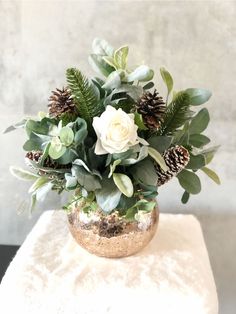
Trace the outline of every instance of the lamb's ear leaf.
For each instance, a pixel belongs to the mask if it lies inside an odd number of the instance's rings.
[[[19,179],[27,181],[30,180],[34,180],[40,177],[38,175],[31,172],[18,167],[12,166],[11,165],[10,170],[11,174]]]
[[[113,48],[106,40],[98,38],[95,38],[93,41],[92,46],[93,52],[98,55],[105,55],[110,56],[112,57],[114,53],[114,49]]]
[[[27,119],[23,119],[23,120],[10,126],[5,129],[3,133],[4,133],[4,134],[12,131],[16,129],[24,127],[26,125]]]

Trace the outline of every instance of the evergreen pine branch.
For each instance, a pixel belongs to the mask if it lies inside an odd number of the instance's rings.
[[[172,134],[188,120],[191,116],[189,108],[190,104],[190,98],[188,94],[184,92],[179,92],[176,97],[167,107],[166,112],[158,132],[158,135],[168,135]]]
[[[77,108],[80,116],[91,126],[93,117],[98,116],[103,111],[103,107],[101,102],[96,92],[96,87],[78,70],[74,68],[69,68],[71,69],[67,69],[67,79],[68,85],[71,91]]]

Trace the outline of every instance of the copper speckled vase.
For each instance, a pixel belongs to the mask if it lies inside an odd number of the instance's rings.
[[[123,217],[118,215],[116,211],[108,215],[98,212],[85,213],[79,208],[75,208],[68,214],[69,228],[76,242],[88,251],[99,256],[112,258],[125,257],[136,253],[145,247],[151,240],[156,232],[159,218],[159,212],[157,206],[150,212],[139,211],[135,216],[135,220],[129,221]]]

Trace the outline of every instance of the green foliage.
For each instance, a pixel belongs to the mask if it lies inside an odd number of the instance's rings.
[[[181,201],[183,204],[186,204],[188,201],[190,197],[190,194],[186,191],[185,191],[182,196]]]
[[[173,80],[169,72],[168,72],[163,66],[160,70],[161,75],[163,80],[166,85],[167,89],[167,101],[169,96],[169,95],[171,92],[173,88]]]
[[[130,171],[132,174],[132,175],[137,182],[140,183],[140,182],[146,185],[156,186],[158,178],[155,170],[154,163],[148,158],[146,158],[140,162],[132,167]]]
[[[10,170],[11,174],[21,180],[25,180],[26,181],[30,180],[34,180],[38,178],[39,177],[38,175],[23,169],[18,167],[12,166],[10,166]]]
[[[155,148],[156,150],[162,154],[166,150],[170,147],[173,138],[169,136],[158,136],[154,135],[147,140],[151,147]]]
[[[190,134],[189,139],[189,144],[195,147],[200,148],[201,148],[206,145],[210,142],[210,139],[206,136],[202,134]]]
[[[60,130],[59,138],[60,136],[61,143],[65,145],[66,146],[70,146],[73,142],[74,138],[74,134],[71,128],[70,128],[66,126],[64,127]]]
[[[148,153],[156,162],[161,167],[163,171],[167,171],[168,169],[168,168],[163,157],[162,156],[158,151],[151,147],[148,147]]]
[[[90,82],[79,70],[73,68],[67,69],[67,81],[72,93],[77,106],[78,111],[81,117],[87,122],[89,126],[91,126],[93,117],[98,116],[103,112],[103,105],[99,102],[98,93],[97,87]]]
[[[200,154],[196,155],[190,154],[190,160],[186,167],[188,169],[196,170],[200,169],[205,166],[206,163],[205,158],[203,154]]]
[[[143,121],[143,119],[142,115],[137,112],[135,112],[135,123],[138,127],[140,130],[146,130],[148,129],[145,125]]]
[[[142,65],[138,67],[134,70],[134,71],[127,75],[126,80],[127,82],[131,82],[136,81],[144,82],[152,80],[154,75],[154,71],[147,66],[146,65]]]
[[[212,180],[217,184],[220,185],[221,183],[219,176],[211,169],[210,169],[206,167],[202,167],[201,170]]]
[[[113,179],[115,184],[118,188],[124,195],[128,197],[132,197],[132,196],[134,192],[134,188],[131,180],[127,175],[120,173],[113,173]]]
[[[190,103],[190,99],[189,95],[184,92],[179,92],[177,96],[175,98],[168,106],[162,123],[161,124],[160,131],[159,129],[158,135],[170,135],[172,134],[188,120],[189,120],[191,116],[189,110]]]
[[[185,90],[185,91],[190,97],[190,101],[192,106],[196,106],[201,105],[209,100],[212,94],[210,91],[205,89],[190,88]]]
[[[200,193],[201,189],[201,184],[200,180],[196,174],[195,173],[184,169],[177,175],[178,181],[179,179],[179,184],[190,194],[196,194]]]
[[[139,211],[150,212],[155,208],[156,204],[157,203],[153,201],[149,201],[142,199],[140,200],[127,210],[125,218],[128,220],[132,220],[131,221],[135,219],[135,216]]]
[[[2,133],[7,133],[17,129],[20,128],[24,128],[26,124],[27,120],[28,119],[23,119],[23,120],[12,125],[5,129],[6,130]]]
[[[189,126],[189,133],[192,134],[198,134],[203,132],[207,127],[210,120],[210,118],[208,110],[205,108],[203,108],[193,117]]]

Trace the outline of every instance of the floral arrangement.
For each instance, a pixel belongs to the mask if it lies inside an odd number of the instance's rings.
[[[204,148],[211,140],[203,134],[209,122],[209,113],[206,108],[196,109],[210,98],[211,94],[208,90],[192,88],[173,92],[173,80],[167,69],[161,68],[160,73],[168,92],[164,100],[158,93],[153,83],[154,71],[146,65],[141,65],[135,68],[129,68],[127,61],[129,48],[125,45],[115,51],[105,40],[95,39],[92,46],[93,52],[89,57],[89,61],[94,70],[102,76],[89,79],[77,68],[69,68],[66,72],[67,83],[65,88],[55,90],[50,97],[47,113],[40,112],[36,118],[27,118],[8,128],[6,132],[22,127],[26,130],[27,140],[22,148],[27,152],[25,159],[31,171],[11,166],[11,173],[21,179],[35,181],[28,191],[31,195],[31,211],[38,200],[42,201],[50,190],[73,192],[68,204],[63,207],[69,209],[78,205],[82,199],[84,213],[100,209],[106,214],[116,210],[128,219],[133,219],[138,211],[151,211],[155,205],[153,201],[158,194],[158,189],[175,176],[183,189],[182,203],[186,203],[191,195],[199,193],[201,189],[200,180],[196,173],[201,170],[219,185],[219,179],[215,172],[207,167],[213,157],[217,147]]]

